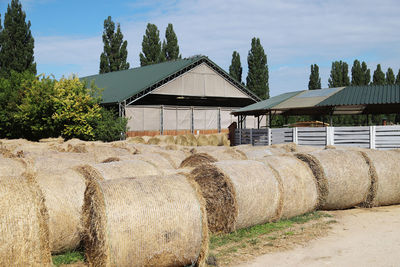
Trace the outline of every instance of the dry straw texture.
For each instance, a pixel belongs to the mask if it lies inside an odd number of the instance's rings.
[[[76,249],[79,245],[81,240],[80,235],[82,228],[80,223],[85,187],[85,180],[78,172],[70,168],[64,168],[56,171],[51,169],[45,169],[43,168],[37,171],[37,181],[42,191],[45,198],[45,204],[48,210],[49,216],[50,244],[51,252],[58,253]]]
[[[177,135],[175,139],[175,143],[176,145],[185,146],[189,146],[190,143],[186,136],[182,135],[178,135],[178,137]]]
[[[37,185],[33,175],[29,174],[25,174],[17,177],[5,176],[0,177],[0,248],[0,266],[51,266],[51,257],[49,245],[48,216],[44,203],[42,192]]]
[[[217,159],[216,159],[209,155],[205,153],[197,153],[188,157],[181,162],[180,167],[180,168],[191,167],[197,167],[206,164],[217,162]]]
[[[209,142],[208,137],[205,135],[199,135],[197,138],[197,145],[200,146],[206,146],[210,145]]]
[[[305,163],[290,155],[282,155],[280,156],[270,156],[260,160],[271,167],[275,172],[281,187],[282,192],[281,205],[280,204],[281,209],[278,213],[277,217],[288,218],[306,213],[315,210],[318,204],[318,191],[316,182],[310,168]]]
[[[341,209],[353,207],[362,204],[366,201],[370,191],[371,183],[370,169],[365,159],[359,151],[335,150],[330,149],[308,153],[316,159],[316,166],[312,167],[321,169],[313,173],[321,176],[316,178],[319,180],[327,179],[327,190],[328,192],[325,203],[321,208],[326,209]]]
[[[133,155],[131,159],[144,161],[155,167],[157,170],[164,174],[169,173],[170,173],[171,170],[175,170],[175,167],[174,167],[172,162],[158,152],[153,152],[155,153],[146,153],[134,155]]]
[[[197,189],[182,175],[176,175],[172,177],[148,177],[144,179],[129,178],[105,181],[91,181],[85,193],[85,203],[84,207],[86,232],[84,237],[87,257],[90,266],[185,266],[195,263],[199,266],[204,266],[208,241],[206,215],[202,213],[202,202],[199,198]]]
[[[204,147],[197,147],[196,150],[197,153],[205,153],[211,156],[219,161],[228,160],[243,160],[247,159],[246,155],[241,151],[234,148],[226,147],[206,146],[202,146]]]
[[[142,138],[144,137],[137,136],[135,137],[131,137],[127,139],[127,142],[137,144],[144,144],[147,142]]]
[[[370,150],[368,151],[362,152],[367,158],[369,162],[372,174],[375,170],[375,177],[374,181],[377,186],[370,188],[375,191],[375,195],[372,190],[373,199],[372,204],[377,206],[386,205],[399,204],[400,202],[400,153],[393,151],[384,151]]]
[[[187,141],[188,139],[188,145],[191,146],[196,146],[198,145],[196,137],[192,134],[187,134],[186,136],[185,134]]]
[[[159,145],[161,141],[158,137],[151,137],[147,142],[148,145]]]
[[[26,171],[26,163],[21,159],[10,158],[6,158],[0,157],[0,176],[19,176]]]

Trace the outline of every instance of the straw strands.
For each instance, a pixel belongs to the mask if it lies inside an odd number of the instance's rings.
[[[85,195],[84,214],[86,230],[84,237],[87,259],[90,266],[186,266],[194,263],[198,266],[204,266],[208,247],[208,237],[206,215],[203,208],[204,200],[202,200],[195,183],[188,181],[184,175],[175,175],[170,177],[148,177],[144,179],[131,178],[103,181],[92,180],[88,185]]]
[[[51,258],[49,244],[48,215],[44,203],[44,199],[41,191],[37,185],[33,175],[28,173],[15,177],[9,176],[1,176],[0,179],[0,239],[0,266],[51,266]]]
[[[188,157],[181,162],[180,167],[180,168],[191,167],[197,167],[206,164],[217,162],[217,159],[205,153],[197,153]]]

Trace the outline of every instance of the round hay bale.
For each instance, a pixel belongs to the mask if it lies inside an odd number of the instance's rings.
[[[260,162],[250,161],[225,161],[216,163],[209,165],[203,165],[194,169],[191,174],[194,179],[199,185],[206,201],[206,205],[209,228],[211,232],[230,232],[235,230],[270,221],[276,218],[279,204],[279,185],[272,170],[268,167]]]
[[[188,140],[188,146],[196,146],[198,145],[196,137],[192,134],[187,134],[185,135],[187,140]]]
[[[100,180],[110,180],[131,177],[139,177],[155,175],[160,175],[161,173],[156,167],[144,161],[140,160],[126,160],[124,161],[112,162],[106,163],[90,164],[81,166],[79,169],[86,179],[87,180],[95,179]]]
[[[223,134],[225,135],[222,135],[222,142],[223,146],[231,147],[230,146],[231,144],[227,134]]]
[[[73,250],[79,247],[81,240],[80,234],[82,230],[81,221],[82,208],[85,189],[85,180],[79,172],[71,168],[66,168],[55,171],[50,169],[41,169],[37,171],[37,182],[42,191],[45,198],[45,202],[49,215],[49,230],[50,248],[53,253],[59,253]]]
[[[259,160],[272,168],[281,186],[282,194],[280,210],[278,213],[280,218],[288,218],[303,214],[315,210],[318,205],[318,188],[312,172],[306,164],[295,157],[288,155],[283,155],[279,156],[269,156]]]
[[[107,163],[121,161],[121,159],[117,157],[112,157],[108,158],[102,161],[101,163]]]
[[[146,142],[143,138],[139,136],[134,136],[136,137],[129,137],[127,140],[127,142],[137,144],[145,144]]]
[[[125,156],[131,156],[132,154],[126,149],[115,147],[111,145],[99,144],[89,144],[91,145],[86,145],[86,149],[88,154],[93,157],[95,162],[98,163],[102,162],[110,158],[119,158]]]
[[[220,140],[217,135],[209,135],[208,138],[208,144],[211,146],[220,146],[220,142],[221,144],[222,146],[222,143],[220,141]]]
[[[159,154],[169,161],[172,167],[175,169],[179,168],[180,165],[183,160],[186,159],[187,155],[185,152],[178,150],[174,150],[176,151],[160,151]]]
[[[297,150],[297,144],[293,143],[285,143],[281,144],[274,144],[269,147],[273,148],[282,149],[286,152],[296,152]]]
[[[180,167],[180,168],[193,167],[197,167],[206,164],[217,162],[217,159],[216,159],[209,155],[205,153],[197,153],[188,157],[181,162]]]
[[[172,171],[175,171],[175,167],[174,167],[172,162],[158,152],[156,153],[146,153],[134,155],[132,157],[133,160],[140,160],[148,163],[157,169],[160,173],[164,174],[169,173]]]
[[[91,180],[85,193],[85,202],[84,207],[86,231],[84,237],[86,256],[90,266],[184,266],[195,264],[197,266],[204,266],[208,248],[208,239],[207,218],[204,206],[204,202],[195,183],[190,181],[183,175],[175,175],[171,177],[162,177],[155,176],[144,179],[129,178],[105,181]]]
[[[163,144],[175,144],[175,140],[174,136],[170,135],[158,135],[160,136],[155,136],[160,139],[160,143]]]
[[[209,141],[206,135],[198,135],[197,140],[197,145],[200,146],[207,146],[209,145]]]
[[[44,138],[39,140],[39,142],[44,143],[51,143],[62,144],[64,142],[64,138],[62,138],[61,136],[57,138]]]
[[[247,159],[246,155],[242,152],[234,148],[228,147],[230,148],[224,147],[220,147],[206,146],[204,147],[199,147],[197,150],[198,153],[206,153],[213,157],[218,161],[229,160],[245,160]]]
[[[159,145],[161,141],[158,137],[151,137],[146,143],[146,144],[151,145]]]
[[[399,204],[400,202],[400,153],[393,151],[389,151],[370,150],[361,152],[367,160],[371,170],[370,171],[372,179],[372,185],[370,189],[371,206],[377,206]]]
[[[22,159],[9,158],[1,157],[0,160],[0,175],[3,176],[14,176],[18,177],[23,174],[26,170],[27,165],[26,164]]]
[[[365,203],[370,192],[371,182],[370,169],[365,159],[360,152],[356,151],[341,150],[337,150],[327,149],[329,150],[324,150],[307,153],[308,157],[300,158],[308,163],[316,176],[317,181],[319,180],[321,184],[326,183],[324,187],[327,192],[322,205],[320,205],[322,209],[341,209],[350,208]]]
[[[49,244],[48,216],[44,201],[43,194],[37,185],[33,175],[28,173],[15,177],[9,176],[0,176],[0,198],[1,208],[0,231],[0,266],[52,266],[51,261],[51,256]]]
[[[175,142],[176,145],[187,146],[189,145],[189,142],[187,138],[185,137],[187,136],[182,135],[178,135],[177,137],[176,135]]]

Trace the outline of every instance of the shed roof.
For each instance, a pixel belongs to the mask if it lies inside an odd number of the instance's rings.
[[[205,63],[211,67],[240,90],[254,100],[259,101],[260,99],[240,83],[233,78],[221,68],[205,56],[198,56],[194,57],[171,61],[125,70],[89,76],[80,79],[89,83],[94,82],[97,87],[104,89],[102,96],[102,104],[117,103],[125,101],[129,102],[133,102],[140,97],[148,93],[167,82],[187,71],[203,63]]]

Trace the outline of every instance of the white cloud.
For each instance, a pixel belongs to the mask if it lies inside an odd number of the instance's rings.
[[[326,86],[331,62],[335,60],[344,60],[348,62],[351,69],[352,61],[356,58],[367,61],[371,69],[375,69],[377,62],[385,66],[392,66],[396,74],[400,65],[399,47],[400,37],[398,31],[400,24],[398,17],[400,13],[400,4],[397,0],[367,1],[357,0],[353,1],[335,0],[318,1],[314,0],[267,1],[257,0],[229,0],[207,1],[194,0],[176,1],[150,1],[137,2],[128,8],[144,8],[150,11],[144,16],[121,19],[122,30],[129,44],[129,60],[132,66],[139,66],[138,55],[141,50],[141,43],[147,22],[155,23],[160,28],[160,37],[164,37],[165,28],[168,23],[173,23],[183,56],[189,56],[195,54],[205,54],[222,67],[228,70],[233,50],[237,50],[240,54],[244,70],[247,69],[247,54],[250,47],[251,38],[255,36],[260,38],[268,57],[268,62],[270,69],[270,80],[271,96],[282,92],[307,88],[310,64],[316,63],[320,65],[323,86]],[[42,62],[60,64],[78,64],[81,76],[97,73],[102,44],[100,36],[81,38],[64,36],[62,37],[46,37],[36,38],[36,57],[38,64]]]

